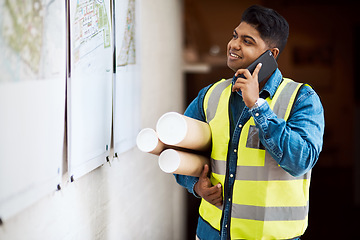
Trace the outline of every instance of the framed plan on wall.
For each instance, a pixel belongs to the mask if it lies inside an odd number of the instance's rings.
[[[62,0],[30,0],[26,1],[14,0],[0,0],[0,120],[0,219],[5,220],[34,203],[46,195],[56,190],[61,182],[64,145],[65,106],[66,64],[66,3]]]
[[[115,154],[124,152],[135,146],[135,140],[140,124],[140,64],[138,60],[140,51],[137,41],[138,37],[138,14],[136,13],[138,4],[136,0],[121,0],[117,1],[113,0],[114,7],[115,49],[115,62],[116,68],[114,80],[113,107],[114,148]]]
[[[111,23],[110,0],[70,0],[69,5],[70,9],[69,13],[70,23],[70,65],[68,81],[68,154],[69,175],[72,180],[82,176],[101,165],[105,162],[110,150],[112,115],[112,91],[113,63],[112,28]]]

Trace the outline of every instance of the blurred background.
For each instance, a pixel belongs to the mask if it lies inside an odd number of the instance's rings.
[[[310,203],[309,226],[303,239],[356,239],[357,226],[360,226],[359,216],[360,212],[360,157],[357,151],[360,147],[359,135],[360,131],[359,123],[360,111],[360,79],[357,67],[360,63],[360,18],[358,13],[360,2],[347,0],[342,1],[304,0],[245,1],[229,0],[217,1],[213,0],[184,0],[184,45],[186,104],[189,104],[201,88],[222,78],[230,78],[233,73],[226,65],[226,45],[231,38],[233,29],[238,26],[243,10],[253,4],[257,4],[273,8],[286,18],[290,27],[290,32],[287,46],[279,59],[279,68],[285,77],[310,84],[320,96],[325,110],[325,130],[323,150],[317,164],[313,170],[310,191]],[[188,240],[194,235],[196,225],[198,200],[189,195],[188,200]]]

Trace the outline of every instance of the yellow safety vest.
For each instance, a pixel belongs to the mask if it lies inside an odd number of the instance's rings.
[[[242,128],[237,151],[237,166],[234,187],[233,185],[230,232],[231,239],[254,239],[258,240],[277,239],[290,239],[302,235],[307,227],[308,218],[309,188],[311,171],[300,177],[294,177],[281,168],[268,152],[260,147],[258,130],[255,126],[254,119],[251,117]],[[228,144],[230,140],[229,103],[232,88],[231,79],[225,80],[224,79],[211,86],[204,98],[204,107],[206,119],[210,126],[212,135],[211,167],[212,171],[210,179],[213,185],[220,183],[224,186],[226,174],[226,162],[228,151]],[[298,92],[302,84],[284,78],[273,98],[268,97],[266,100],[271,108],[278,117],[287,120]],[[222,207],[217,207],[202,199],[199,211],[201,217],[214,228],[220,231],[222,212]]]

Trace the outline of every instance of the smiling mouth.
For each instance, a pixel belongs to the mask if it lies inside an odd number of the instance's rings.
[[[240,56],[235,54],[231,52],[230,52],[229,56],[230,54],[231,57],[241,59],[241,57]]]

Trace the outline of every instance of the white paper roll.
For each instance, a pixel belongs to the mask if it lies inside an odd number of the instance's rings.
[[[159,139],[157,134],[154,129],[148,128],[144,128],[138,133],[136,141],[137,147],[143,152],[151,153],[157,155],[158,155],[164,150],[165,146]]]
[[[174,112],[168,112],[161,116],[158,121],[156,127],[156,131],[158,134],[159,138],[164,144],[169,145],[195,150],[204,151],[210,149],[211,143],[211,133],[209,125],[207,123],[191,118],[185,116],[181,114]]]
[[[160,154],[159,159],[159,166],[161,170],[167,173],[174,173],[183,175],[194,176],[199,177],[202,171],[205,164],[209,164],[209,159],[205,156],[192,153],[185,152],[172,149],[166,149]]]

